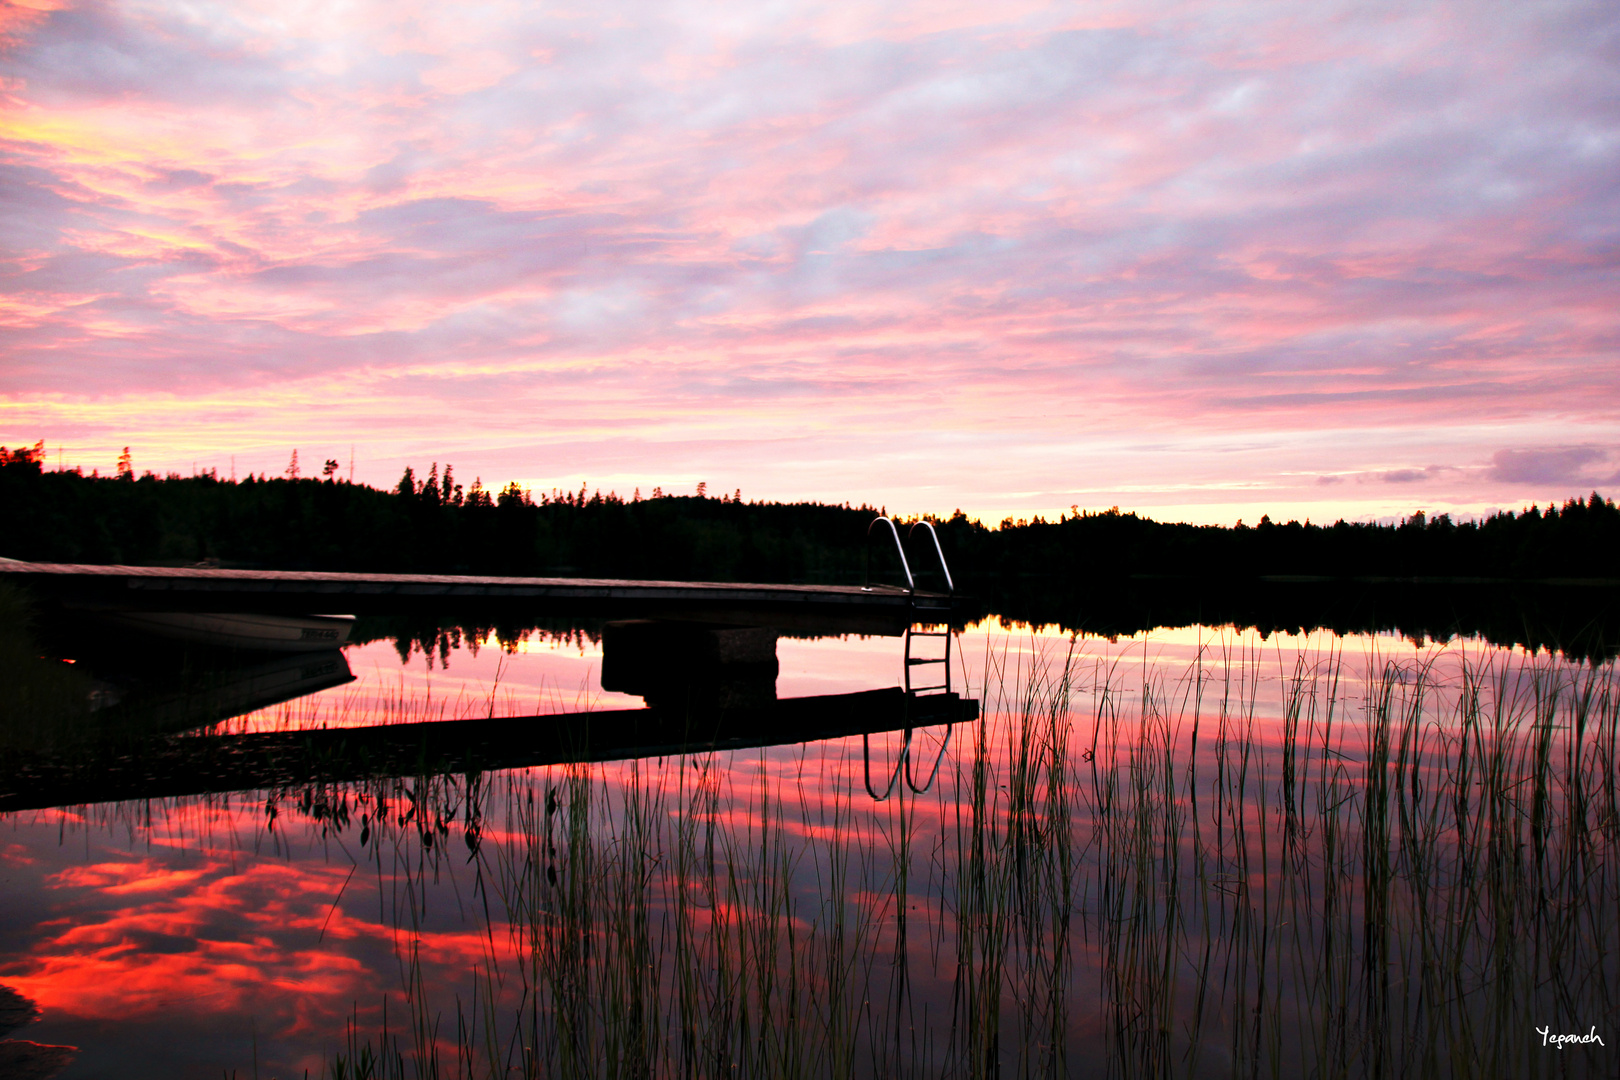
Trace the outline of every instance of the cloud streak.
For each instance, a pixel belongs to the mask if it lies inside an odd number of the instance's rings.
[[[0,151],[0,428],[14,440],[66,439],[88,455],[142,439],[166,465],[273,445],[365,443],[378,480],[413,456],[458,454],[499,476],[558,483],[598,469],[652,483],[692,475],[778,497],[866,498],[917,510],[1042,511],[1134,490],[1150,504],[1237,513],[1234,488],[1264,493],[1283,510],[1324,498],[1318,475],[1378,474],[1458,508],[1500,501],[1530,466],[1499,458],[1566,439],[1610,446],[1620,434],[1614,275],[1620,244],[1620,69],[1611,53],[1620,17],[1600,3],[1512,10],[1201,4],[790,7],[613,5],[580,9],[360,4],[318,14],[251,2],[168,8],[113,2],[67,5],[8,28]],[[1198,441],[1248,433],[1286,449],[1199,465]],[[593,448],[628,436],[643,454],[633,461]],[[231,436],[206,419],[223,411],[252,420]],[[1049,504],[1006,505],[1011,491],[1049,493]],[[1174,450],[1126,452],[1147,431]]]
[[[1505,450],[1494,454],[1490,474],[1491,479],[1499,483],[1572,486],[1577,487],[1589,484],[1611,485],[1617,482],[1611,467],[1620,461],[1620,450],[1607,450],[1592,446]]]

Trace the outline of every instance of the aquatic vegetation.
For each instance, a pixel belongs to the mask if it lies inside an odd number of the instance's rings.
[[[1291,656],[1221,637],[1180,677],[1123,685],[1116,658],[1003,646],[983,658],[983,722],[916,733],[903,761],[898,738],[872,738],[870,763],[855,742],[356,787],[334,797],[366,807],[366,851],[417,884],[392,892],[405,1008],[384,1031],[354,1019],[327,1070],[332,1077],[481,1076],[1508,1076],[1609,1074],[1612,1044],[1550,1044],[1542,1031],[1612,1036],[1620,969],[1612,915],[1620,890],[1620,705],[1613,666],[1581,667],[1543,658],[1441,651],[1403,664],[1333,652]],[[427,984],[418,950],[428,878],[450,871],[451,852],[469,860],[484,948],[468,1000]],[[875,803],[865,775],[902,778]]]

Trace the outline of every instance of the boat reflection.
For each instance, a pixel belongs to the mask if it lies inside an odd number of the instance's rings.
[[[155,670],[149,666],[125,683],[132,688],[124,693],[112,690],[102,708],[128,722],[155,731],[179,732],[202,727],[352,682],[355,678],[343,653],[335,648],[317,652],[273,654],[227,653],[199,658],[191,654],[176,655],[166,669]]]
[[[329,646],[318,651],[282,652],[201,645],[89,620],[56,618],[44,626],[40,641],[20,640],[0,661],[0,677],[10,684],[7,707],[0,710],[0,745],[12,751],[69,753],[94,744],[121,743],[212,726],[225,720],[347,684],[355,679],[343,651]]]

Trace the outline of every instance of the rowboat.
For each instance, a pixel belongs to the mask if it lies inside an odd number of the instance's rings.
[[[249,613],[165,612],[124,611],[104,613],[102,618],[121,627],[154,636],[232,649],[283,652],[301,652],[333,649],[348,641],[356,616],[326,614],[292,615]]]

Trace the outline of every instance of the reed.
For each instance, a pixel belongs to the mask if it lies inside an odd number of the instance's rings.
[[[1620,971],[1612,913],[1620,895],[1616,774],[1620,719],[1614,669],[1455,649],[1401,661],[1331,649],[1269,658],[1254,640],[1220,637],[1181,678],[1145,672],[1127,687],[1119,656],[1003,639],[978,662],[985,719],[956,731],[934,784],[924,784],[930,761],[897,761],[898,741],[876,740],[868,763],[856,743],[375,785],[327,802],[361,810],[398,936],[405,1020],[367,1037],[355,1018],[328,1070],[331,1077],[1450,1076],[1609,1075],[1615,1047],[1546,1049],[1536,1028],[1578,1032],[1613,1021]],[[487,941],[465,1001],[452,1001],[422,978],[423,881],[450,871],[458,834],[468,855],[469,912]],[[927,733],[904,751],[922,759],[943,733]],[[893,780],[879,802],[863,781],[868,773]]]

